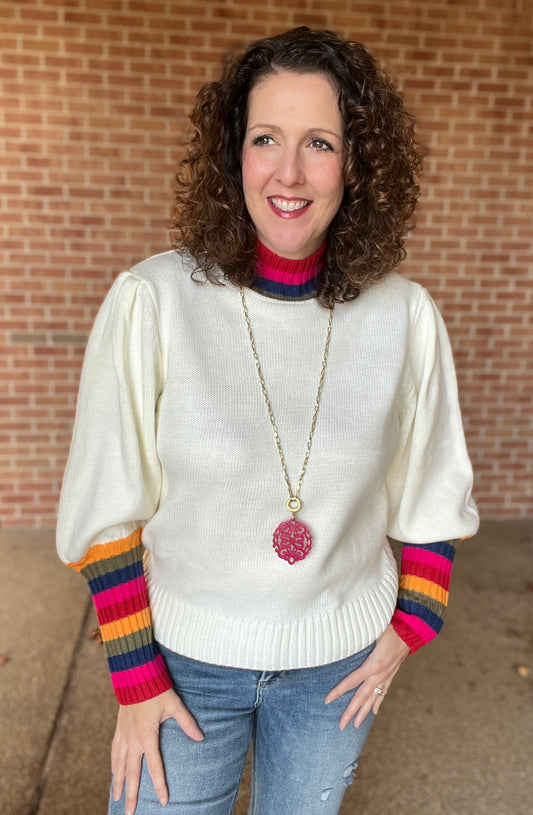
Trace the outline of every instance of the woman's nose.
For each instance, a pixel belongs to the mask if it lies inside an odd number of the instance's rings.
[[[301,157],[297,149],[286,148],[281,154],[277,169],[278,180],[287,186],[292,186],[296,184],[303,184],[305,177]]]

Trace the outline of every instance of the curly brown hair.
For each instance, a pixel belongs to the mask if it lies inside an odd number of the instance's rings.
[[[356,298],[362,288],[378,280],[405,258],[404,242],[420,192],[416,180],[423,156],[414,135],[414,117],[406,111],[401,94],[363,45],[344,41],[331,32],[299,27],[276,36],[257,41],[226,66],[221,80],[207,85],[199,92],[191,118],[195,132],[178,172],[174,211],[175,249],[190,252],[203,276],[213,283],[227,279],[240,286],[249,286],[255,275],[256,230],[245,206],[242,184],[241,157],[247,122],[247,105],[250,91],[264,77],[280,71],[324,74],[338,89],[338,104],[345,126],[344,198],[329,228],[325,261],[317,282],[318,300],[326,306]]]

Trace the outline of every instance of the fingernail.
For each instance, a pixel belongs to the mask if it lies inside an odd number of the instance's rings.
[[[159,799],[162,807],[166,806],[167,802],[167,799],[162,797]]]

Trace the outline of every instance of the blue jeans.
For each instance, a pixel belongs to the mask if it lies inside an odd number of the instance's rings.
[[[351,781],[374,718],[370,713],[358,730],[350,723],[343,732],[339,728],[339,721],[353,691],[326,707],[324,697],[341,679],[361,665],[373,649],[373,645],[353,656],[327,666],[277,672],[266,672],[220,667],[185,658],[165,648],[161,649],[178,694],[196,719],[205,736],[203,742],[194,742],[185,735],[173,719],[165,721],[160,727],[160,745],[169,793],[169,803],[163,808],[156,797],[144,760],[136,815],[232,815],[249,746],[253,746],[250,815],[334,815],[338,812],[345,792]],[[124,797],[118,804],[111,800],[108,815],[124,815]]]

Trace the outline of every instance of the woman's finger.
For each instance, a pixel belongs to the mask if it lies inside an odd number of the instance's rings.
[[[352,690],[356,690],[347,705],[339,723],[340,728],[344,729],[353,717],[356,728],[360,726],[371,710],[376,716],[397,669],[392,670],[387,673],[374,673],[368,674],[368,670],[364,672],[361,667],[341,681],[326,697],[326,704],[331,702]],[[376,687],[381,690],[382,694],[376,693]],[[368,675],[363,679],[363,673]]]
[[[377,686],[386,693],[397,671],[409,652],[409,649],[390,624],[378,641],[374,650],[361,666],[342,680],[327,694],[325,701],[327,705],[352,690],[356,691],[345,711],[340,721],[341,728],[345,727],[350,718],[354,717],[354,724],[359,727],[370,710],[377,714],[383,700],[383,695],[374,693]]]
[[[125,748],[119,742],[119,735],[116,733],[112,743],[111,758],[111,768],[113,780],[113,800],[118,801],[122,796],[124,786],[127,761]]]
[[[145,757],[148,771],[151,778],[155,793],[164,807],[168,801],[168,793],[163,764],[159,748],[158,737],[157,739],[148,741],[145,745]]]
[[[165,715],[162,719],[162,722],[169,718],[174,718],[177,722],[185,734],[194,741],[203,741],[204,735],[193,716],[180,699],[176,696],[175,703],[175,707]]]
[[[374,701],[369,690],[370,684],[364,683],[358,689],[347,705],[339,723],[340,728],[344,729],[353,718],[355,727],[360,726],[372,708]]]
[[[362,669],[360,668],[349,674],[328,693],[325,699],[325,703],[328,704],[336,700],[346,693],[354,689],[364,681],[365,676],[361,674]]]
[[[128,762],[126,772],[126,788],[125,811],[125,815],[134,815],[136,809],[140,782],[142,754],[128,755]]]

